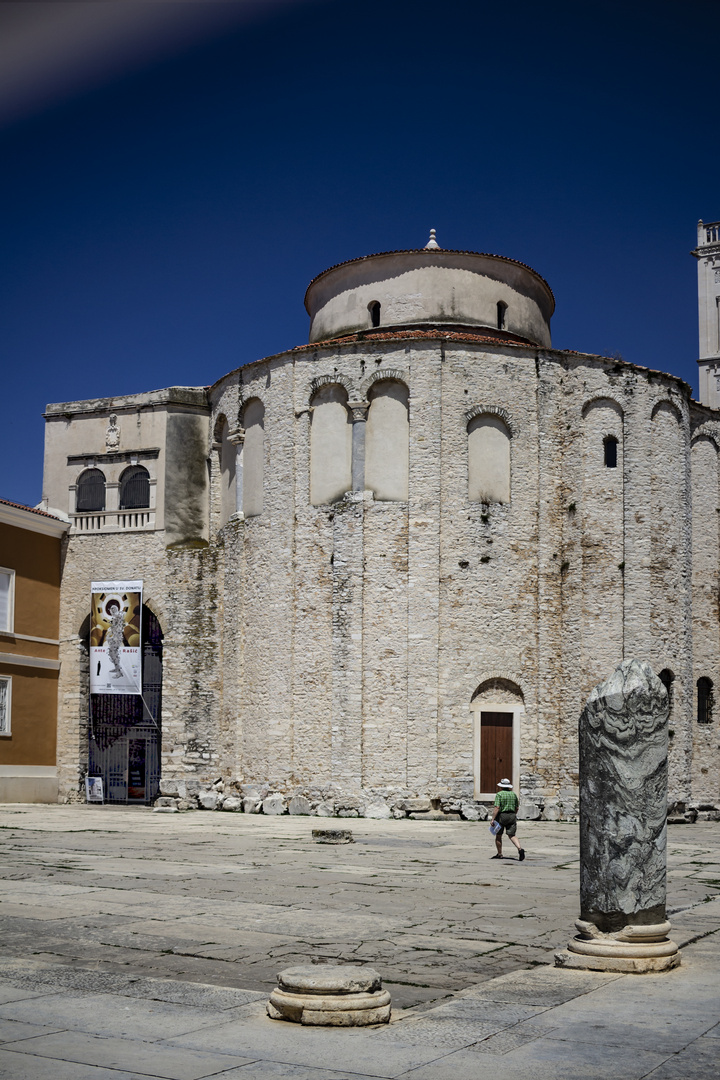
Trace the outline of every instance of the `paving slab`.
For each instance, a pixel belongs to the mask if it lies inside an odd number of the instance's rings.
[[[663,1063],[663,1055],[639,1051],[629,1058],[626,1050],[613,1047],[575,1047],[570,1044],[549,1039],[523,1041],[523,1045],[509,1045],[506,1052],[492,1053],[470,1050],[457,1051],[429,1065],[401,1075],[402,1080],[499,1080],[611,1080],[641,1080],[654,1068]]]
[[[25,1067],[25,1056],[33,1057],[37,1056],[137,1073],[143,1076],[159,1077],[165,1080],[200,1080],[227,1069],[250,1063],[250,1058],[198,1051],[121,1038],[102,1038],[80,1032],[64,1031],[6,1044],[3,1049],[16,1051],[22,1071]],[[20,1070],[16,1075],[16,1080],[25,1074]]]
[[[0,1048],[0,1080],[148,1080],[140,1074],[121,1070],[100,1068],[93,1066],[25,1055]]]
[[[217,1024],[217,1009],[145,1000],[141,1001],[110,994],[81,994],[63,993],[46,997],[42,1004],[43,1024],[59,1029],[81,1031],[104,1036],[116,1036],[151,1041],[191,1032],[201,1028]],[[30,1026],[38,1014],[37,1005],[30,1000],[0,1005],[0,1039],[3,1022],[19,1020]]]

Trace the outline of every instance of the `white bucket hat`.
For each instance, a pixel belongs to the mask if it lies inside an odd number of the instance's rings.
[[[498,788],[507,789],[512,789],[512,783],[507,779],[502,779],[497,785]]]

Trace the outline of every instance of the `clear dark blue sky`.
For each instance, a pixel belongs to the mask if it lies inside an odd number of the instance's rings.
[[[289,7],[263,9],[251,19],[108,77],[3,123],[0,129],[0,345],[3,367],[0,496],[33,505],[41,496],[43,421],[45,403],[143,391],[169,385],[206,385],[242,364],[308,340],[303,294],[309,279],[331,264],[371,252],[424,245],[432,225],[442,246],[504,254],[528,263],[548,280],[557,298],[553,345],[608,354],[680,375],[696,389],[697,329],[695,222],[720,219],[717,43],[720,38],[720,4],[713,2],[516,2],[393,0],[298,0]]]

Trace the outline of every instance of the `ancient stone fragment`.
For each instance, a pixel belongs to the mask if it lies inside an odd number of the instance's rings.
[[[579,728],[580,772],[580,898],[581,918],[576,924],[580,933],[569,945],[569,951],[556,956],[557,965],[634,971],[659,970],[679,962],[676,945],[665,937],[670,927],[665,918],[666,892],[666,848],[668,717],[668,694],[649,664],[635,660],[623,661],[606,681],[593,690],[582,713]]]
[[[354,842],[352,831],[348,829],[312,829],[312,838],[318,843],[339,844],[345,844]]]
[[[297,966],[278,973],[278,986],[271,995],[267,1007],[270,1018],[318,1026],[361,1026],[389,1022],[391,1011],[390,994],[382,988],[381,978],[373,968],[357,965],[318,964]]]

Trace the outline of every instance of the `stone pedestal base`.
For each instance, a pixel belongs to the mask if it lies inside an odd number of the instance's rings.
[[[334,1026],[364,1026],[389,1022],[391,1012],[390,993],[382,989],[380,976],[371,968],[352,965],[300,965],[283,971],[278,974],[279,986],[271,993],[266,1012],[272,1019],[296,1022],[305,1025]]]
[[[575,923],[579,933],[568,945],[567,949],[555,954],[555,966],[568,968],[631,973],[642,973],[668,971],[681,963],[678,945],[667,937],[670,927],[670,922],[651,925],[628,925],[616,933],[607,934],[600,932],[593,923],[579,920]]]

